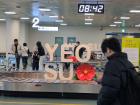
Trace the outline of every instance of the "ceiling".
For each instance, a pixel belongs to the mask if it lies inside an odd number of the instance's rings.
[[[131,14],[130,15],[129,10],[134,9],[140,9],[140,0],[0,0],[0,18],[7,18],[7,17],[19,19],[21,17],[30,17],[31,19],[27,21],[31,22],[33,17],[38,16],[40,19],[42,23],[47,24],[56,25],[61,24],[55,22],[56,19],[49,18],[48,16],[51,15],[57,15],[59,16],[58,19],[63,19],[64,21],[64,23],[66,23],[71,26],[83,26],[85,22],[85,15],[80,13],[78,13],[78,3],[84,2],[87,3],[92,3],[97,1],[105,4],[105,10],[104,14],[96,14],[93,16],[86,16],[86,18],[92,18],[94,19],[91,26],[95,26],[96,27],[101,26],[105,27],[110,25],[111,24],[115,21],[119,21],[120,16],[130,16],[131,18],[131,19],[126,21],[126,25],[129,27],[131,27],[137,24],[140,24],[140,14]],[[50,8],[53,11],[47,12],[41,12],[37,9],[40,7]],[[5,16],[4,11],[14,11],[18,14],[14,15],[6,15]]]

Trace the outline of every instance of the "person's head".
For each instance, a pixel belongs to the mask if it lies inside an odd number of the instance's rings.
[[[121,46],[119,40],[116,38],[113,37],[111,38],[104,39],[101,45],[102,52],[106,55],[105,56],[109,57],[110,56],[115,53],[120,53],[121,51]]]
[[[18,45],[18,39],[14,39],[14,44],[17,45]]]
[[[23,43],[23,46],[27,46],[27,43]]]
[[[36,45],[38,48],[42,47],[42,45],[40,41],[37,41]]]
[[[80,43],[78,40],[76,43],[77,46],[81,44]]]

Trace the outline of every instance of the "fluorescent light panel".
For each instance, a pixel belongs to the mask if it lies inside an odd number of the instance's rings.
[[[121,24],[123,22],[119,21],[116,21],[113,23],[117,24]]]
[[[56,20],[56,22],[63,22],[63,20]]]
[[[92,25],[92,23],[85,23],[85,25]]]
[[[140,27],[140,24],[136,25],[134,26],[136,27]]]
[[[5,21],[7,19],[2,19],[1,17],[0,21]]]
[[[129,20],[131,18],[129,17],[120,17],[120,19],[125,20]]]
[[[85,21],[93,21],[93,19],[86,18]]]
[[[24,20],[29,20],[31,18],[27,17],[22,17],[19,19]]]
[[[66,23],[62,23],[59,25],[66,26],[68,25]]]
[[[4,14],[13,15],[17,13],[13,11],[8,11],[3,13],[6,13]]]
[[[140,10],[131,10],[128,12],[133,13],[140,13]]]
[[[112,24],[108,26],[112,27],[116,27],[118,25]]]
[[[54,16],[48,16],[51,18],[58,18],[58,16],[56,15]]]
[[[50,12],[51,10],[52,9],[43,8],[39,8],[40,11]]]

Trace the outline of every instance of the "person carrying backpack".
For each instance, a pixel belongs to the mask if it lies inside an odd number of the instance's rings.
[[[34,71],[38,71],[39,67],[39,60],[40,58],[37,51],[35,51],[32,56],[32,70]]]
[[[103,53],[104,53],[108,60],[107,65],[106,63],[102,82],[102,87],[98,96],[97,105],[140,105],[140,86],[140,81],[139,76],[134,67],[132,63],[128,60],[127,55],[126,53],[121,52],[121,46],[118,39],[114,38],[108,38],[103,41],[101,47]]]
[[[45,51],[44,47],[43,47],[41,42],[39,41],[36,42],[36,48],[35,46],[34,51],[37,51],[40,58],[39,61],[39,70],[41,70],[41,71],[45,69],[43,63],[43,62],[45,58]]]

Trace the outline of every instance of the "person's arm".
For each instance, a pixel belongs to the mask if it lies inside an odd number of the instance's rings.
[[[120,75],[119,71],[120,72],[118,68],[114,62],[109,62],[106,66],[102,82],[102,87],[98,97],[97,105],[113,105],[111,104],[115,102],[120,89],[120,81],[121,83],[120,79]]]
[[[19,55],[22,55],[22,50],[23,52],[22,48],[23,49],[21,45],[18,45],[18,51]]]
[[[14,54],[15,53],[14,49],[14,45],[12,43],[11,49],[9,53],[10,53]]]
[[[36,46],[33,48],[33,52],[38,51],[37,47]]]

